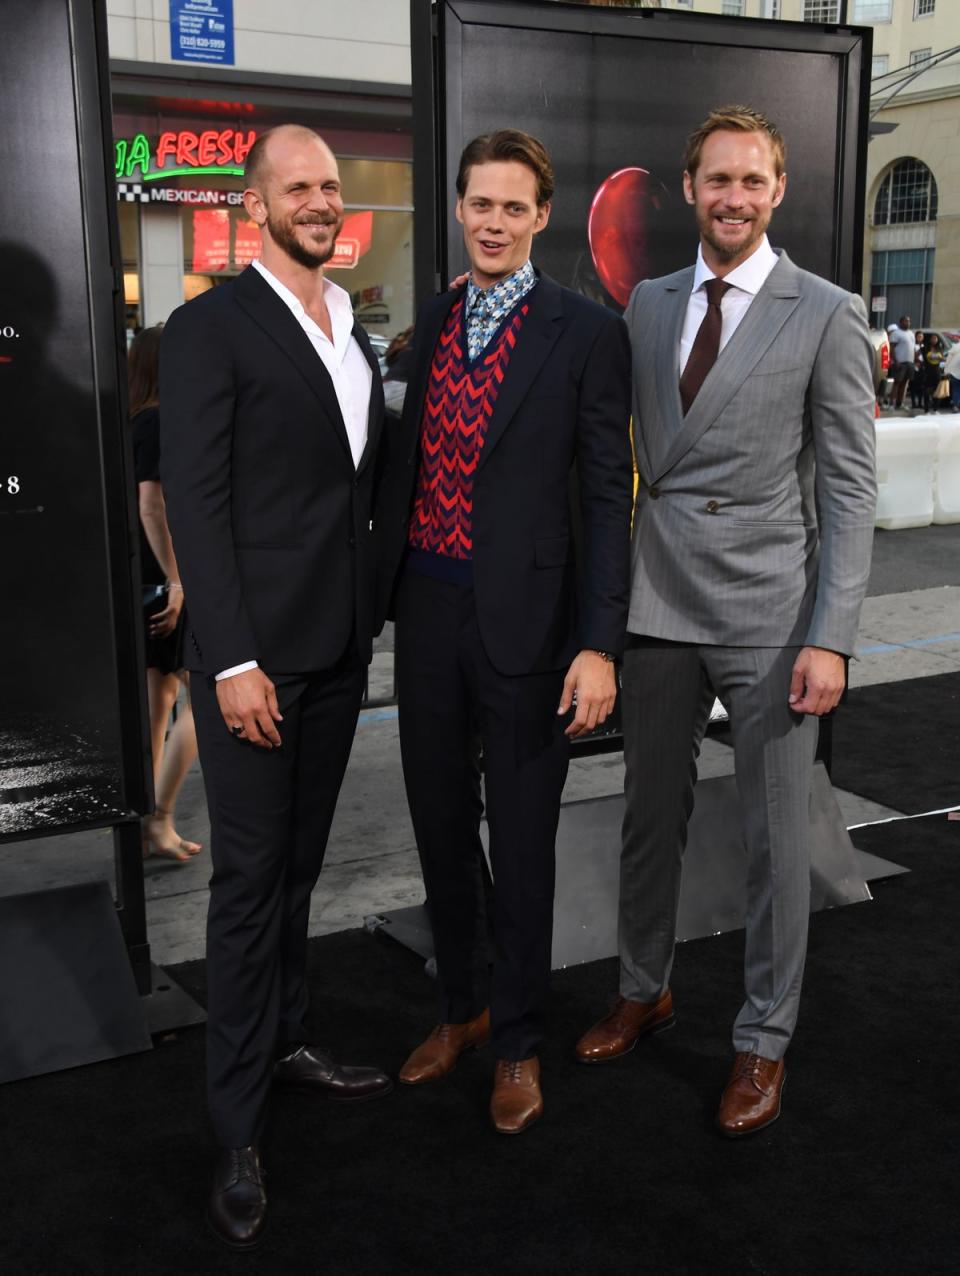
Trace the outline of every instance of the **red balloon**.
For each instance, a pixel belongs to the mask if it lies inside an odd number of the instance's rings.
[[[628,167],[617,171],[606,178],[597,190],[591,205],[588,222],[588,238],[595,269],[605,288],[620,305],[625,306],[634,286],[650,275],[648,223],[650,209],[659,210],[661,187],[651,184],[649,171],[638,167]]]

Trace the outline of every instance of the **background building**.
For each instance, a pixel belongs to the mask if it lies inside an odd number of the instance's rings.
[[[299,120],[320,130],[340,157],[347,216],[332,277],[351,292],[358,316],[371,332],[391,336],[413,322],[411,107],[408,10],[404,0],[350,0],[350,4],[280,0],[107,0],[119,212],[129,331],[163,320],[184,300],[238,273],[259,251],[259,233],[245,215],[240,200],[243,160],[257,133],[280,121]]]

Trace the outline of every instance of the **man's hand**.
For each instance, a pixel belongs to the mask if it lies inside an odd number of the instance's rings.
[[[449,290],[455,290],[465,284],[470,279],[470,272],[466,271],[451,280],[448,286]]]
[[[264,748],[281,747],[281,738],[274,723],[282,721],[274,685],[261,669],[256,668],[216,681],[216,694],[224,721],[228,729],[240,739]]]
[[[174,631],[183,605],[183,593],[179,590],[169,592],[167,605],[163,610],[152,615],[149,620],[149,631],[151,636],[158,637],[166,637]]]
[[[557,711],[559,716],[565,714],[576,701],[576,709],[574,719],[565,730],[565,734],[572,739],[593,729],[604,722],[613,709],[617,692],[614,662],[605,660],[597,651],[583,650],[574,659],[564,681],[562,695]]]
[[[805,647],[800,651],[793,668],[789,696],[789,706],[795,713],[821,716],[836,708],[845,687],[845,664],[843,656],[833,651],[816,647]]]

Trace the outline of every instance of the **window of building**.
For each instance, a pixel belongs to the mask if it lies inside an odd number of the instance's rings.
[[[921,65],[929,61],[932,55],[932,49],[930,47],[911,51],[909,55],[909,65],[913,67]]]
[[[745,0],[722,0],[721,13],[726,16],[743,16],[745,8]]]
[[[816,22],[835,23],[839,21],[839,0],[804,0],[803,11],[803,22]]]
[[[872,78],[876,78],[887,74],[889,67],[889,55],[875,55],[872,57],[871,72]]]
[[[886,175],[877,194],[874,209],[874,226],[892,225],[936,220],[938,204],[937,185],[932,173],[923,163],[914,159],[905,159],[898,162]]]
[[[779,20],[781,16],[781,0],[763,0],[760,16],[768,19]]]
[[[852,8],[852,22],[857,23],[888,23],[892,21],[892,0],[854,0]]]
[[[910,314],[917,328],[921,328],[929,322],[934,274],[934,248],[873,252],[871,267],[871,293],[884,296],[887,300],[886,315]]]
[[[914,18],[921,18],[933,15],[935,11],[936,0],[914,0]]]

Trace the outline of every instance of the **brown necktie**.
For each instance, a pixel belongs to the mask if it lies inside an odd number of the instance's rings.
[[[718,355],[722,328],[721,299],[731,285],[718,278],[710,278],[704,285],[708,301],[706,313],[698,330],[680,381],[680,394],[684,416],[688,412]]]

